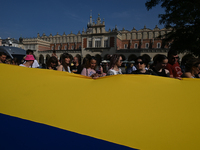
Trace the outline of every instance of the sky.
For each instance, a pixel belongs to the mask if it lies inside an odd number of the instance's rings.
[[[131,31],[135,26],[136,30],[141,30],[145,26],[150,29],[154,29],[157,24],[159,28],[164,28],[164,25],[160,25],[159,22],[160,18],[157,16],[165,11],[159,6],[157,6],[152,9],[148,11],[145,6],[145,2],[148,0],[125,0],[121,1],[117,0],[56,0],[5,0],[1,1],[0,18],[0,36],[2,39],[9,38],[7,37],[18,39],[21,37],[26,38],[30,38],[37,37],[38,32],[41,36],[44,32],[48,37],[50,34],[54,35],[58,34],[62,35],[65,31],[65,33],[70,35],[71,31],[75,34],[77,34],[79,30],[81,33],[84,27],[86,29],[92,9],[92,16],[95,21],[95,23],[99,13],[102,21],[104,17],[106,31],[113,29],[116,24],[119,31],[123,29]]]

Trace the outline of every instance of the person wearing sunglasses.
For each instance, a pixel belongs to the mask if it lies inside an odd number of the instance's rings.
[[[180,66],[178,62],[179,58],[178,54],[176,50],[170,50],[168,53],[168,63],[166,67],[167,71],[168,69],[170,73],[170,77],[173,78],[180,78],[183,73],[182,72]]]
[[[122,64],[122,57],[120,55],[116,54],[115,54],[113,55],[112,56],[110,62],[109,69],[107,73],[107,76],[112,75],[122,74],[122,72],[120,68],[119,68]]]
[[[149,75],[157,75],[155,72],[150,69],[148,70],[145,69],[147,64],[147,63],[144,57],[140,56],[136,58],[138,59],[135,60],[135,64],[137,68],[137,70],[133,71],[132,74],[143,74],[146,75],[144,74]]]
[[[190,59],[186,62],[185,67],[186,72],[181,76],[184,78],[199,78],[198,74],[200,73],[200,60],[196,58],[192,58]]]

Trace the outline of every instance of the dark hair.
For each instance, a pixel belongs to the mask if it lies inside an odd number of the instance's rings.
[[[153,61],[154,61],[155,66],[157,63],[157,62],[161,62],[166,59],[168,59],[165,55],[159,54],[155,56]]]
[[[51,63],[56,63],[56,67],[58,64],[58,59],[54,56],[53,56],[49,58],[47,64],[47,68],[50,67],[51,67]]]
[[[28,49],[26,52],[26,54],[32,54],[33,56],[33,50]]]
[[[9,61],[9,64],[12,64],[12,59],[11,58],[7,58],[6,61],[7,64]]]
[[[84,60],[86,60],[84,68],[85,67],[86,69],[90,68],[90,64],[92,60],[96,60],[97,59],[93,56],[89,56],[91,57],[88,57]]]
[[[185,65],[186,71],[187,72],[191,72],[192,71],[192,67],[198,67],[199,63],[200,65],[200,60],[197,58],[192,58],[188,60]]]
[[[174,55],[178,55],[178,52],[175,50],[172,49],[168,51],[168,55],[167,56],[169,57]]]
[[[187,54],[183,56],[181,61],[181,65],[184,66],[185,66],[186,62],[190,59],[196,58],[191,54]]]
[[[12,60],[12,62],[16,63],[15,64],[19,65],[19,61],[18,58],[14,57]]]
[[[136,58],[135,61],[135,62],[139,59],[141,59],[143,63],[147,66],[148,64],[147,60],[142,56],[140,56]]]
[[[117,63],[119,60],[119,59],[121,56],[117,54],[116,54],[112,55],[112,56],[110,60],[110,62],[109,69],[113,68]]]
[[[0,52],[0,56],[4,55],[6,56],[8,55],[4,52]]]
[[[70,66],[70,62],[68,65],[65,61],[65,58],[70,58],[71,59],[70,55],[67,53],[63,53],[61,56],[60,60],[61,64],[61,66],[62,64],[64,68],[68,73],[69,69],[68,71],[68,66]]]

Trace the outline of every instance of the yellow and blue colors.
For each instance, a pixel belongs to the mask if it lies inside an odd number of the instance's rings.
[[[64,72],[50,70],[36,69],[0,64],[1,93],[0,94],[0,150],[21,149],[56,149],[107,150],[124,150],[129,149],[152,150],[186,150],[190,149],[195,150],[200,150],[200,121],[199,117],[200,113],[200,100],[199,96],[200,80],[196,79],[186,79],[180,80],[146,75],[121,75],[105,77],[94,80],[89,78]]]

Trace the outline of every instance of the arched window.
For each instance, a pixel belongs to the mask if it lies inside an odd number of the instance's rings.
[[[171,48],[171,44],[173,43],[169,43],[169,48]]]
[[[126,44],[124,44],[124,49],[127,49],[128,47],[128,45]]]
[[[138,44],[136,42],[134,45],[135,50],[136,49],[138,48]]]
[[[161,48],[161,43],[157,43],[157,48]]]
[[[145,47],[146,49],[149,48],[149,43],[145,43]]]

